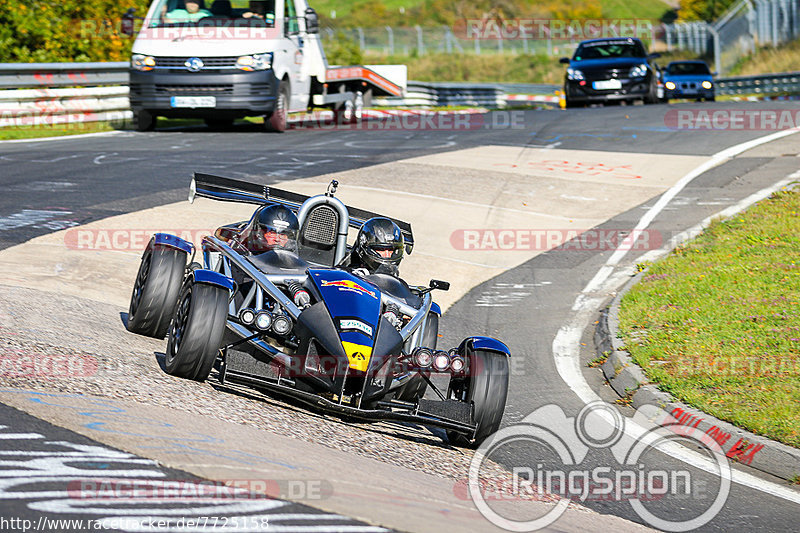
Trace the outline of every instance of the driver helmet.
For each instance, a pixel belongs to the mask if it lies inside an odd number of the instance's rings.
[[[366,221],[360,230],[356,239],[354,250],[359,259],[369,270],[375,271],[382,265],[398,267],[404,252],[404,237],[399,227],[392,220],[382,217],[375,217]]]
[[[297,251],[297,237],[299,229],[299,223],[296,215],[288,207],[278,204],[262,207],[254,216],[254,222],[247,236],[246,247],[253,253],[260,253],[272,250],[280,249],[295,252]]]

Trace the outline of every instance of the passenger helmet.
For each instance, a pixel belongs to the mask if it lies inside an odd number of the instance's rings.
[[[255,215],[246,239],[246,247],[253,253],[260,253],[276,249],[280,249],[297,252],[297,237],[299,229],[298,219],[292,211],[283,205],[276,204],[260,208]]]
[[[391,219],[380,217],[368,219],[361,228],[358,234],[355,245],[355,253],[361,261],[368,269],[375,271],[382,265],[389,265],[398,266],[403,256],[404,250],[404,237],[399,227]]]

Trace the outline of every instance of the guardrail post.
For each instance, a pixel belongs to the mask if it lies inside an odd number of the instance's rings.
[[[417,48],[419,56],[424,55],[424,46],[423,33],[422,28],[418,25],[414,27],[417,33]]]
[[[772,34],[772,43],[773,47],[777,47],[779,45],[778,26],[779,25],[778,18],[778,9],[776,3],[770,3]]]
[[[721,58],[720,37],[718,31],[709,24],[708,29],[712,36],[712,41],[713,53],[715,68],[718,76],[722,74]]]
[[[394,55],[394,38],[393,29],[389,26],[388,25],[384,27],[387,31],[388,35],[388,39],[389,55]]]
[[[360,48],[362,51],[366,51],[365,36],[363,28],[357,26],[356,30],[358,34],[359,38],[359,44]]]
[[[444,37],[445,41],[445,47],[446,53],[451,54],[452,54],[453,48],[451,39],[451,35],[449,27],[445,25],[443,25],[443,26],[445,33]]]
[[[662,26],[664,30],[665,38],[668,53],[669,52],[673,51],[672,35],[670,26],[666,25],[667,24],[662,24]]]

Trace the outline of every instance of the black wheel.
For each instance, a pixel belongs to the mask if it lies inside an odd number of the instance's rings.
[[[231,128],[234,122],[234,119],[220,118],[205,118],[204,121],[208,128],[214,130],[226,130]]]
[[[705,101],[714,102],[715,102],[715,97],[713,96],[705,99],[707,100]]]
[[[203,284],[194,284],[191,280],[187,280],[182,289],[169,333],[165,359],[165,365],[167,373],[183,378],[203,381],[208,377],[220,348],[225,329],[228,310],[228,291],[219,287]]]
[[[466,377],[451,380],[450,396],[463,401],[472,403],[474,419],[477,425],[475,438],[471,442],[464,436],[455,432],[448,431],[448,437],[451,443],[465,447],[477,447],[489,436],[498,430],[502,419],[507,396],[509,380],[509,366],[508,357],[504,354],[479,350],[469,353],[469,368]]]
[[[395,392],[395,398],[402,401],[411,402],[416,402],[423,397],[427,389],[427,383],[423,377],[416,373],[401,387]],[[422,341],[422,346],[434,349],[436,348],[438,339],[438,328],[439,316],[431,311],[426,318],[425,331]]]
[[[130,303],[127,324],[127,329],[131,332],[159,339],[163,339],[167,333],[170,321],[174,312],[185,270],[187,259],[186,252],[170,247],[155,244],[155,240],[151,239],[143,255],[139,270],[135,281]]]
[[[142,132],[154,130],[157,122],[157,117],[145,110],[139,110],[134,113],[133,122],[136,130]]]
[[[568,108],[574,108],[585,107],[585,104],[578,102],[572,101],[574,100],[565,99],[565,107]]]
[[[276,99],[275,108],[272,113],[268,116],[265,122],[265,127],[267,131],[283,133],[287,128],[287,120],[290,97],[289,85],[285,82],[281,81],[278,88]]]

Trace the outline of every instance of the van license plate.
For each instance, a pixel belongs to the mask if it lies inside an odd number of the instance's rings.
[[[176,108],[212,108],[216,107],[216,98],[204,96],[205,97],[191,96],[175,96],[171,98],[171,107]]]

